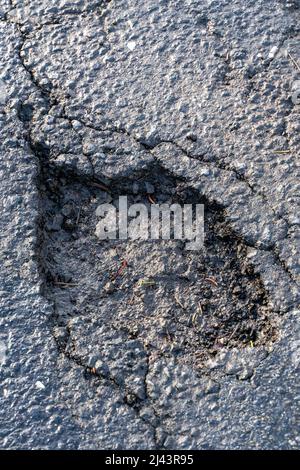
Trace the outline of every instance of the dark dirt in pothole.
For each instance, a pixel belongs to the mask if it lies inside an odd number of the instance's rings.
[[[209,204],[182,182],[168,175],[162,168],[154,167],[132,179],[119,179],[110,181],[108,191],[102,189],[89,179],[49,166],[43,170],[43,180],[40,186],[43,214],[41,222],[42,243],[41,252],[41,269],[45,278],[45,296],[54,304],[53,333],[61,349],[85,363],[95,344],[100,357],[105,363],[110,341],[118,341],[121,349],[126,342],[142,344],[144,350],[155,355],[172,355],[179,361],[197,367],[203,365],[206,360],[224,347],[238,347],[262,345],[275,339],[276,331],[268,305],[267,295],[259,278],[254,272],[246,257],[247,247],[231,231],[224,221],[221,208]],[[100,241],[95,234],[96,225],[99,219],[96,215],[98,205],[109,201],[116,205],[119,195],[128,195],[128,204],[142,202],[150,208],[151,200],[147,192],[152,185],[154,193],[152,197],[156,203],[205,203],[205,247],[199,251],[185,251],[183,241],[167,240],[144,241],[110,240]],[[108,344],[99,344],[105,330]]]

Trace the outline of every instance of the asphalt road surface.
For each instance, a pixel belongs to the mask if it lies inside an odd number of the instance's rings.
[[[0,0],[0,231],[1,235],[0,308],[0,448],[10,449],[299,449],[300,279],[299,206],[300,0],[169,0],[73,0]],[[202,203],[205,211],[205,245],[200,251],[187,251],[181,240],[99,240],[97,207],[104,202],[116,205],[119,195],[127,195],[131,203],[143,203],[150,209],[153,203]]]

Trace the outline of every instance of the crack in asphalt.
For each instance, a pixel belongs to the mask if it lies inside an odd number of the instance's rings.
[[[59,352],[64,354],[69,359],[82,368],[89,374],[96,377],[117,389],[122,397],[122,403],[126,405],[135,412],[137,418],[146,423],[153,430],[153,440],[156,448],[164,449],[163,444],[159,440],[158,433],[158,429],[161,425],[161,418],[156,410],[148,388],[147,379],[150,372],[150,356],[149,352],[145,350],[146,354],[146,369],[144,377],[145,399],[141,400],[136,397],[137,401],[133,403],[129,403],[126,397],[131,391],[124,388],[111,376],[107,376],[94,371],[78,357],[67,352],[53,335],[55,341]],[[84,127],[100,132],[107,132],[125,134],[141,146],[144,150],[149,152],[153,155],[152,151],[156,149],[163,144],[168,144],[172,145],[182,152],[187,157],[196,160],[202,163],[206,163],[215,168],[234,174],[237,180],[245,183],[254,195],[261,197],[272,211],[278,220],[283,220],[289,228],[291,226],[285,218],[279,216],[269,203],[264,193],[256,189],[247,178],[235,169],[220,162],[205,162],[205,154],[194,156],[174,140],[162,140],[152,146],[146,144],[124,128],[108,127],[102,127],[85,123],[81,118],[76,118]],[[0,19],[16,25],[22,39],[17,50],[18,57],[21,65],[28,75],[31,82],[40,93],[47,103],[48,111],[54,106],[60,104],[60,100],[50,88],[41,85],[33,70],[26,65],[26,58],[22,54],[24,45],[28,38],[29,33],[23,32],[21,28],[23,25],[7,18],[8,13],[6,13],[4,18]],[[259,248],[260,250],[273,253],[274,257],[283,270],[287,273],[293,283],[297,283],[295,277],[277,251],[275,244],[268,249]],[[158,421],[157,426],[140,415],[141,407],[149,402]],[[42,171],[42,162],[31,135],[31,129],[27,129],[27,142],[31,151],[35,157],[40,163],[40,171]],[[66,113],[65,106],[63,108],[62,118],[67,120],[80,139],[82,144],[83,138],[74,128],[72,124],[74,118],[70,118]],[[95,177],[95,169],[92,160],[86,153],[82,152],[82,154],[88,161],[92,169],[93,177]],[[58,21],[51,22],[51,21],[38,25],[38,29],[50,24],[58,24],[62,21],[61,17]],[[78,16],[78,12],[74,13],[64,13],[63,16],[70,15]],[[101,6],[105,5],[112,0],[102,1]],[[86,14],[93,12],[94,8],[88,11],[80,12]],[[13,9],[15,7],[12,0],[9,0]],[[291,38],[286,38],[281,45],[286,41]],[[161,166],[167,171],[167,169],[162,165]],[[258,248],[254,244],[253,248]]]
[[[114,133],[119,133],[124,134],[131,138],[145,149],[150,151],[153,150],[163,143],[168,143],[179,149],[183,154],[189,158],[197,160],[201,162],[210,164],[214,168],[234,174],[237,180],[245,183],[254,195],[261,197],[264,202],[272,211],[278,220],[284,221],[289,228],[291,226],[285,217],[279,215],[269,203],[266,196],[263,191],[257,190],[254,185],[250,183],[250,180],[233,167],[217,161],[211,162],[206,162],[204,159],[205,154],[199,155],[192,155],[174,140],[161,140],[156,144],[152,146],[143,142],[143,139],[136,138],[133,133],[128,132],[124,127],[114,127],[116,126],[103,127],[87,123],[78,117],[76,119],[69,117],[65,110],[65,106],[63,106],[63,112],[61,117],[68,120],[74,131],[76,131],[72,125],[72,121],[76,120],[81,123],[84,127],[97,131],[102,132],[108,131]],[[22,24],[14,21],[22,38],[18,51],[19,60],[23,67],[29,75],[31,81],[34,85],[48,101],[50,109],[55,105],[61,104],[59,98],[54,96],[50,89],[40,84],[39,80],[36,78],[33,70],[25,64],[25,58],[22,57],[22,52],[24,45],[27,40],[30,33],[22,32],[21,28]],[[279,49],[288,40],[298,35],[300,30],[287,30],[288,37],[281,39]],[[111,2],[111,0],[103,0],[98,7],[105,6]],[[83,155],[88,158],[90,164],[94,172],[93,165],[89,156],[82,152]],[[269,67],[275,57],[269,60],[267,67]],[[77,135],[80,137],[80,135],[77,131]]]
[[[141,399],[135,395],[133,391],[119,383],[114,377],[109,374],[101,374],[85,363],[81,359],[74,351],[74,354],[68,352],[62,344],[55,336],[52,330],[50,328],[50,333],[56,343],[58,352],[64,355],[67,359],[83,369],[87,373],[104,381],[104,385],[113,386],[120,394],[122,398],[120,404],[126,405],[133,410],[137,417],[139,419],[149,426],[153,433],[153,440],[155,445],[154,449],[164,449],[163,443],[158,440],[158,429],[161,425],[160,421],[155,425],[144,417],[141,414],[142,407],[149,403],[156,418],[159,418],[159,414],[155,410],[153,402],[148,392],[147,383],[147,376],[150,370],[150,363],[149,354],[144,347],[147,359],[146,363],[147,365],[144,377],[144,387],[146,396],[145,399]],[[39,173],[37,185],[39,187],[44,178],[44,162],[40,152],[32,140],[30,130],[28,130],[25,138],[30,150],[39,164]],[[132,403],[125,398],[129,395],[134,395],[134,400]],[[40,273],[41,280],[44,276]],[[67,329],[70,338],[70,330]],[[55,314],[55,310],[54,308],[53,317]]]
[[[112,386],[121,396],[120,404],[128,406],[135,414],[138,418],[152,429],[153,433],[153,440],[155,445],[154,449],[164,449],[163,443],[159,439],[157,435],[157,430],[159,426],[161,426],[159,414],[156,411],[152,402],[153,402],[147,389],[147,376],[150,370],[150,357],[148,352],[144,349],[146,353],[146,370],[144,376],[145,398],[141,399],[134,394],[134,392],[121,384],[110,374],[102,374],[94,368],[83,362],[80,356],[76,355],[74,346],[74,354],[70,353],[55,336],[52,332],[51,334],[57,346],[58,352],[64,355],[67,359],[83,369],[85,373],[89,375],[92,378],[97,378],[101,381],[102,385],[108,386]],[[141,415],[142,406],[147,405],[149,402],[153,412],[158,421],[156,425]],[[128,396],[133,395],[133,401],[129,401]],[[68,333],[70,339],[71,333],[67,327]]]
[[[120,403],[127,406],[134,411],[138,419],[147,424],[153,433],[154,449],[163,448],[163,443],[159,442],[157,434],[157,429],[160,425],[159,421],[156,426],[144,417],[140,415],[141,408],[137,407],[135,403],[131,404],[126,399],[126,395],[133,392],[122,387],[112,376],[101,374],[95,371],[81,360],[79,356],[73,355],[66,351],[52,332],[50,332],[57,346],[58,352],[62,353],[66,358],[82,368],[91,375],[105,381],[107,385],[113,386],[120,394],[122,398]],[[8,11],[1,20],[16,26],[20,35],[21,39],[17,52],[18,57],[21,65],[29,77],[30,81],[39,92],[46,102],[49,113],[52,107],[59,104],[59,101],[47,87],[42,86],[36,78],[33,70],[26,66],[25,59],[22,55],[23,47],[30,33],[22,32],[22,24],[8,18]],[[31,128],[26,129],[25,139],[31,152],[39,163],[40,171],[40,175],[43,171],[43,162],[34,142],[31,135]],[[150,402],[154,413],[157,418],[160,416],[154,410],[151,398],[147,393],[146,379],[150,369],[148,354],[147,352],[147,368],[144,379],[144,383],[146,395],[144,400],[139,399],[139,405],[143,407],[146,402]],[[82,152],[89,162],[94,174],[94,168],[89,156]],[[108,4],[111,0],[104,1],[97,7]],[[71,126],[73,121],[63,114],[62,118],[68,119]],[[46,23],[39,26],[41,27],[51,23]],[[10,0],[12,8],[15,8],[11,0]],[[80,134],[72,127],[80,138]],[[90,13],[92,10],[83,13]]]
[[[40,30],[46,26],[57,25],[62,23],[66,21],[75,19],[79,17],[84,18],[88,17],[89,14],[99,12],[101,15],[103,12],[101,8],[106,6],[113,1],[111,0],[100,0],[99,3],[87,8],[83,10],[77,10],[73,7],[69,10],[60,11],[58,16],[53,15],[49,15],[48,19],[44,22],[38,23],[31,23],[27,19],[22,23],[18,21],[12,15],[12,18],[8,18],[8,15],[12,14],[18,6],[17,4],[14,4],[12,0],[9,0],[11,10],[5,13],[5,21],[16,25],[20,27],[26,27],[27,24],[34,28],[35,31]]]
[[[148,145],[141,139],[137,138],[134,134],[129,132],[123,127],[110,126],[106,127],[99,126],[88,123],[78,117],[69,117],[65,110],[65,106],[62,106],[63,110],[61,118],[66,119],[72,128],[82,140],[81,136],[73,127],[72,123],[75,119],[85,127],[100,132],[107,132],[124,134],[140,145],[146,151],[151,152],[164,143],[172,145],[181,151],[186,157],[208,164],[212,167],[235,175],[236,180],[245,183],[254,196],[261,197],[262,201],[267,205],[274,214],[278,220],[282,220],[286,225],[288,230],[291,226],[286,218],[278,215],[276,211],[269,203],[263,192],[256,190],[249,180],[236,169],[221,162],[206,162],[204,158],[206,154],[198,155],[193,155],[174,140],[161,140],[154,145]],[[48,113],[53,106],[61,104],[59,97],[55,96],[52,90],[45,86],[41,85],[33,70],[25,64],[26,58],[22,56],[23,47],[30,33],[22,32],[21,28],[23,24],[14,22],[18,29],[20,35],[22,39],[17,50],[20,63],[29,76],[32,83],[45,99],[48,106]],[[281,267],[288,275],[293,283],[297,284],[297,279],[286,264],[285,260],[281,258],[279,253],[274,245],[267,249],[259,248],[263,251],[272,252]],[[82,151],[82,155],[86,157],[91,167],[92,171],[95,177],[95,170],[92,162],[89,156]],[[282,44],[289,39],[295,36],[290,36],[281,40]],[[103,7],[112,0],[102,2]],[[294,35],[298,35],[298,30],[293,31]],[[258,247],[254,244],[248,246]],[[290,29],[286,34],[291,34]]]

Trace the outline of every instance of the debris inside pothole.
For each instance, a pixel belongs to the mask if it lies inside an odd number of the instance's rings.
[[[108,191],[95,181],[49,166],[43,172],[43,180],[40,187],[43,212],[41,224],[42,237],[41,266],[45,279],[45,296],[54,304],[53,333],[60,347],[64,352],[89,366],[103,376],[107,376],[112,360],[116,366],[112,377],[120,384],[126,367],[130,372],[131,382],[135,380],[134,370],[145,369],[145,355],[172,356],[177,361],[198,369],[224,348],[237,348],[261,346],[275,339],[276,332],[266,293],[260,279],[246,259],[247,247],[231,231],[224,221],[222,210],[200,199],[196,192],[155,166],[133,178],[110,180]],[[158,203],[205,203],[205,247],[199,251],[186,251],[181,240],[99,240],[95,234],[97,221],[96,210],[101,203],[117,204],[119,195],[127,195],[129,204],[140,202],[150,207],[154,200]]]

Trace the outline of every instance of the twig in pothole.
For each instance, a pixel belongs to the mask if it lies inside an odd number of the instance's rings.
[[[56,285],[62,287],[75,287],[79,285],[77,283],[73,283],[63,282],[56,281],[55,283],[54,281],[54,285]]]
[[[80,205],[78,212],[76,220],[76,225],[78,225],[81,213],[81,207]]]
[[[293,64],[296,68],[296,70],[297,68],[299,72],[300,71],[300,67],[298,63],[292,56],[288,51],[288,56]]]
[[[239,324],[237,324],[232,333],[229,337],[228,339],[227,337],[227,342],[228,342],[233,338],[239,327]],[[220,339],[222,339],[221,337]]]
[[[215,286],[216,287],[218,287],[218,283],[216,281],[213,277],[208,277],[204,279],[209,282]]]
[[[199,315],[203,315],[203,310],[201,305],[199,302],[199,306],[198,310],[196,310],[192,316],[191,320],[193,325],[194,324],[195,324],[197,319]]]
[[[144,279],[145,280],[140,280],[139,282],[140,286],[151,286],[156,285],[156,282],[154,280],[150,280]]]
[[[147,194],[148,199],[151,204],[156,204],[155,200],[153,198],[150,194]]]
[[[291,153],[291,150],[287,149],[285,150],[275,150],[274,153],[277,154],[287,154]]]
[[[92,182],[89,183],[90,185],[98,188],[104,190],[102,191],[110,192],[110,189],[106,186],[104,184],[92,181]]]
[[[177,293],[176,292],[174,296],[177,303],[182,309],[186,310],[186,308],[182,303],[179,298]]]
[[[169,330],[167,329],[166,328],[166,332],[165,335],[166,333],[166,338],[167,342],[171,343],[172,345],[173,341],[172,336]]]
[[[130,305],[133,305],[134,303],[135,293],[133,293],[131,297],[128,301],[127,303]]]
[[[123,260],[120,267],[119,268],[115,274],[113,274],[112,278],[115,279],[122,274],[123,270],[128,266],[128,264],[126,260]]]

